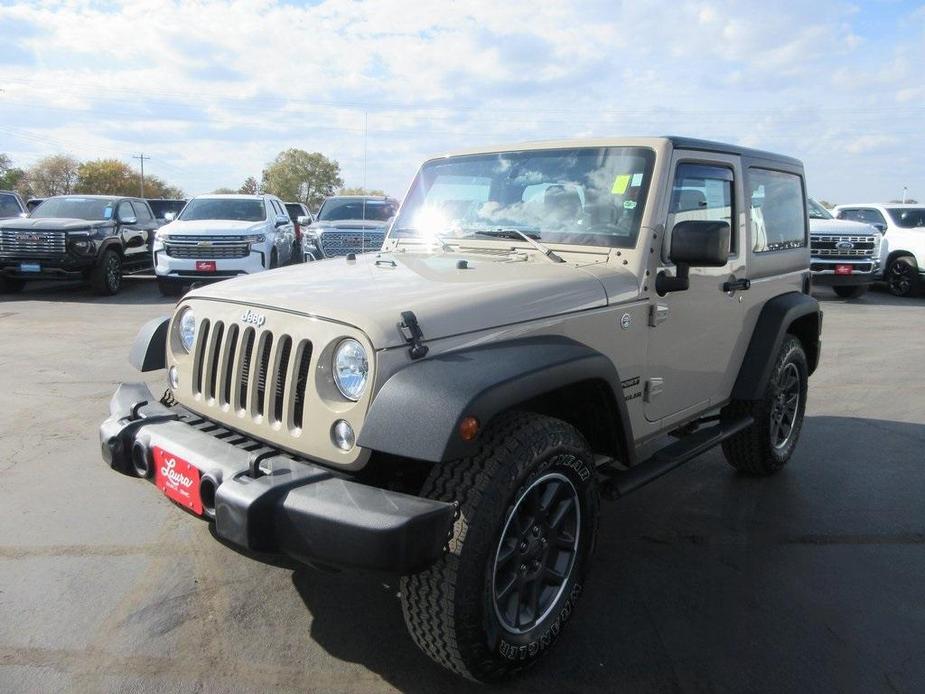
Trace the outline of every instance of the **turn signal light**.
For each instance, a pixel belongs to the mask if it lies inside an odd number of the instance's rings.
[[[460,438],[461,438],[465,441],[470,441],[474,440],[478,433],[480,424],[477,419],[468,415],[460,422],[458,430]]]

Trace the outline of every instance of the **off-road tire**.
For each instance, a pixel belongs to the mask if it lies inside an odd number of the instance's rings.
[[[427,570],[401,579],[402,612],[413,640],[433,661],[474,682],[496,680],[524,669],[537,662],[557,640],[582,591],[596,535],[599,500],[590,448],[577,429],[562,421],[533,413],[511,412],[500,416],[482,433],[480,450],[471,457],[435,465],[423,488],[424,496],[458,503],[458,513],[445,555]],[[522,497],[563,476],[568,480],[566,496],[572,500],[568,508],[577,507],[575,551],[567,577],[560,582],[538,622],[521,633],[513,632],[503,624],[496,609],[494,574],[502,537],[509,537],[508,521]],[[544,548],[551,530],[547,528],[539,538]],[[548,506],[561,512],[561,498]],[[523,572],[525,564],[513,570]]]
[[[802,426],[807,394],[808,364],[804,349],[798,338],[788,334],[780,348],[763,398],[755,401],[733,401],[722,410],[722,418],[734,420],[746,415],[752,416],[754,423],[746,429],[723,442],[722,449],[727,462],[738,471],[751,475],[764,476],[775,473],[787,463],[796,445]],[[793,373],[792,369],[796,369],[799,379],[797,390],[798,401],[790,432],[782,446],[776,447],[772,442],[772,417],[775,412],[775,404],[782,391],[781,385],[786,373]]]
[[[122,258],[116,250],[110,248],[105,250],[97,263],[90,272],[89,277],[90,283],[95,292],[104,296],[111,296],[117,294],[122,285]]]
[[[849,286],[845,285],[843,286],[834,286],[833,289],[837,296],[846,299],[856,299],[866,294],[869,288],[868,285],[859,285]]]
[[[182,285],[159,277],[157,280],[158,288],[161,295],[165,297],[179,297],[182,293]]]
[[[884,276],[889,292],[895,296],[901,297],[914,296],[919,288],[918,266],[914,257],[910,255],[905,255],[894,258],[886,269]]]
[[[6,277],[0,277],[0,294],[11,294],[20,292],[24,288],[26,281],[18,278]]]

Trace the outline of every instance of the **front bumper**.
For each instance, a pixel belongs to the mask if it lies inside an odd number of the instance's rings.
[[[219,280],[243,274],[250,274],[263,271],[266,267],[267,255],[261,248],[253,247],[247,256],[240,258],[222,258],[208,261],[215,263],[216,270],[212,272],[205,272],[197,270],[197,259],[169,257],[162,246],[154,249],[155,273],[159,278],[181,282],[188,282],[204,280]]]
[[[405,574],[424,569],[441,556],[452,528],[455,508],[451,504],[365,485],[314,463],[296,459],[266,447],[255,447],[252,439],[245,448],[230,442],[245,438],[181,410],[164,406],[143,383],[120,384],[110,403],[110,416],[100,427],[102,456],[115,471],[154,480],[152,448],[157,446],[185,459],[200,471],[204,516],[214,521],[216,535],[242,550],[257,552],[281,552],[301,562]],[[196,423],[204,423],[209,434],[197,427]]]
[[[52,257],[18,257],[6,256],[0,257],[0,276],[21,279],[59,279],[63,280],[82,279],[94,265],[97,259],[96,255],[79,256],[71,254]],[[22,270],[23,266],[35,266],[39,266],[39,271]]]
[[[811,261],[812,283],[817,286],[856,286],[873,284],[877,279],[880,272],[880,266],[878,258],[850,259],[834,259],[813,257]],[[852,265],[852,273],[845,275],[836,274],[834,269],[838,265]]]

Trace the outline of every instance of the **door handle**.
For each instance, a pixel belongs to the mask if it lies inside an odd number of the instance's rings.
[[[725,281],[722,287],[722,291],[728,293],[741,290],[748,290],[750,287],[750,280],[746,278],[739,279],[734,279],[731,281]]]

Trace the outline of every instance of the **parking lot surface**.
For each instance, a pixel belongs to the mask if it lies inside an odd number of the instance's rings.
[[[900,300],[876,291],[850,303],[821,292],[825,314],[822,364],[811,381],[806,423],[789,467],[769,480],[737,476],[715,450],[620,502],[605,504],[590,584],[560,646],[539,667],[504,687],[510,691],[742,692],[925,691],[925,367],[925,298]],[[472,687],[444,672],[416,650],[403,625],[395,580],[318,571],[274,560],[256,562],[214,540],[207,525],[174,507],[152,485],[113,473],[99,458],[97,431],[116,383],[140,378],[125,358],[139,325],[172,309],[150,280],[132,279],[118,297],[101,299],[78,285],[42,284],[0,304],[0,692],[70,691],[464,691]],[[148,378],[154,392],[163,390],[162,372]]]

